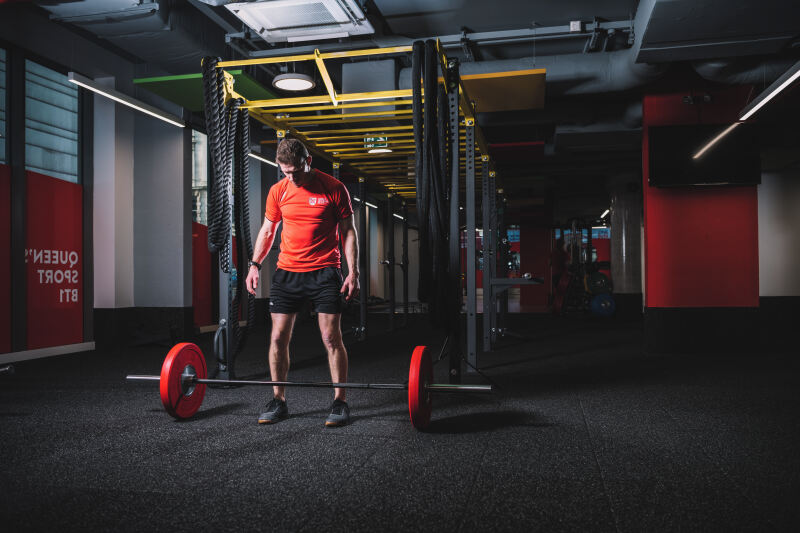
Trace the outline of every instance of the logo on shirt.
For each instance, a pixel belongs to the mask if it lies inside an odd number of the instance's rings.
[[[309,197],[308,201],[310,206],[321,205],[325,205],[328,203],[328,199],[325,197]]]

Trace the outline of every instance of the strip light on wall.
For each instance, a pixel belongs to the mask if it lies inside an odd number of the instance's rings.
[[[179,117],[160,110],[150,105],[123,94],[115,90],[101,86],[92,80],[74,72],[68,72],[68,81],[89,90],[122,104],[176,126],[183,128],[185,125]]]
[[[372,204],[368,202],[365,202],[365,205],[374,209],[377,209],[377,206]],[[359,202],[361,202],[360,198],[356,197],[353,197],[353,200]]]
[[[279,166],[274,162],[269,160],[260,155],[250,151],[249,156],[257,160],[271,165],[277,168]]]

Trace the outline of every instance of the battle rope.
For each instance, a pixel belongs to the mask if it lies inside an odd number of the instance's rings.
[[[203,62],[203,79],[206,125],[212,170],[211,192],[209,196],[208,217],[208,241],[209,251],[218,253],[219,269],[226,273],[232,273],[232,222],[235,228],[239,265],[246,265],[253,252],[249,220],[249,159],[250,145],[249,112],[239,107],[244,102],[240,99],[230,101],[228,105],[224,105],[223,72],[215,67],[218,60],[214,58],[205,58]],[[236,289],[229,303],[230,332],[234,339],[233,352],[227,355],[229,360],[221,363],[230,363],[239,351],[246,337],[248,328],[239,328],[239,312],[242,294],[247,294],[247,320],[249,325],[255,322],[255,297],[244,291],[244,277],[238,275]]]

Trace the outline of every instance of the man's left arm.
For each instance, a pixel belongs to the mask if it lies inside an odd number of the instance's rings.
[[[342,240],[345,257],[348,267],[348,275],[345,279],[340,293],[346,294],[346,300],[350,300],[359,294],[360,289],[359,284],[358,257],[359,250],[358,243],[358,237],[353,222],[353,216],[351,215],[339,221],[339,230]]]

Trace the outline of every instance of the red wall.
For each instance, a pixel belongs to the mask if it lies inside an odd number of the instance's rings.
[[[11,351],[11,308],[10,295],[11,287],[10,236],[11,212],[10,167],[6,165],[0,165],[0,353],[5,353]]]
[[[193,221],[192,226],[192,289],[194,322],[195,326],[204,326],[213,324],[211,308],[212,304],[211,293],[211,254],[208,250],[208,227]]]
[[[606,238],[597,238],[592,240],[592,245],[595,249],[597,254],[597,262],[609,261],[611,260],[610,247],[610,239]],[[604,270],[606,269],[598,271],[604,274],[611,280],[611,274],[610,270]]]
[[[750,87],[711,89],[712,102],[689,105],[682,101],[689,91],[666,94],[646,95],[643,100],[643,168],[646,307],[758,307],[758,268],[757,190],[755,186],[733,187],[674,188],[660,189],[649,186],[648,127],[659,125],[697,124],[729,124],[736,120],[739,111],[747,103]]]
[[[26,220],[27,224],[26,257],[27,283],[27,349],[32,349],[83,342],[83,264],[82,243],[83,239],[82,204],[83,189],[80,185],[33,172],[26,172],[27,190]]]
[[[521,223],[520,228],[520,276],[530,272],[532,277],[544,277],[544,283],[540,285],[520,285],[520,311],[525,312],[543,312],[547,310],[549,297],[552,285],[550,264],[552,231],[549,227],[534,227]]]

